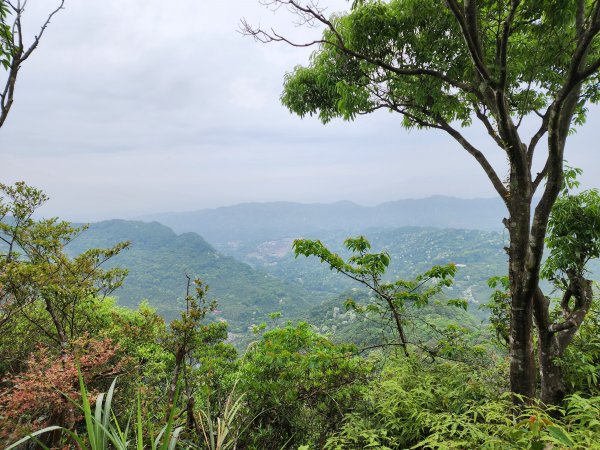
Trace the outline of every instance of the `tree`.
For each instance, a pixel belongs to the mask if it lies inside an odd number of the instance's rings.
[[[195,391],[191,378],[193,366],[198,366],[205,351],[223,342],[227,337],[227,323],[216,323],[204,324],[203,321],[209,313],[214,312],[217,306],[216,300],[209,301],[207,297],[209,287],[197,278],[193,282],[193,294],[190,290],[192,286],[192,279],[187,275],[186,299],[186,310],[181,313],[181,318],[173,320],[169,326],[170,330],[165,337],[164,345],[174,358],[174,368],[170,384],[168,389],[166,410],[167,420],[176,399],[176,394],[179,381],[183,378],[186,401],[185,408],[188,428],[197,432],[199,437],[202,433],[200,426],[196,419],[195,410]],[[208,377],[204,382],[209,382]]]
[[[28,0],[0,0],[0,63],[7,72],[5,79],[0,85],[1,90],[0,95],[0,128],[3,125],[13,104],[15,87],[19,71],[22,65],[31,55],[38,46],[43,35],[52,18],[63,8],[65,0],[60,0],[57,7],[49,13],[44,22],[30,44],[26,45],[22,20]]]
[[[0,185],[0,332],[9,333],[14,316],[23,317],[47,339],[49,344],[65,355],[73,340],[90,327],[92,311],[97,303],[123,284],[127,271],[117,267],[106,270],[102,267],[107,261],[129,246],[129,242],[122,242],[109,249],[91,249],[71,258],[65,249],[66,245],[82,232],[84,228],[74,228],[68,223],[56,219],[34,220],[33,213],[48,199],[41,191],[20,182],[12,186]]]
[[[573,126],[584,124],[588,104],[600,101],[599,79],[600,55],[600,0],[463,0],[391,0],[387,2],[371,0],[355,0],[350,11],[327,17],[323,8],[313,1],[287,0],[262,0],[269,7],[292,10],[300,24],[324,26],[323,36],[308,42],[295,42],[275,31],[257,28],[242,20],[242,31],[262,42],[283,42],[296,46],[318,46],[307,67],[298,66],[286,77],[281,102],[299,116],[317,114],[324,123],[338,116],[349,121],[382,108],[401,114],[403,127],[435,129],[447,133],[475,158],[506,205],[509,217],[503,221],[509,232],[510,328],[510,381],[514,399],[535,397],[536,385],[533,334],[533,312],[538,290],[542,257],[550,212],[561,190],[566,142]],[[483,149],[476,147],[459,129],[475,123],[484,129],[493,143],[507,158],[508,177],[504,180],[489,162]],[[522,125],[536,123],[536,130],[528,140]],[[534,156],[544,159],[538,171]],[[548,304],[540,303],[539,307],[547,312]],[[536,192],[540,201],[533,202]]]
[[[389,324],[398,340],[381,345],[400,345],[405,356],[409,357],[409,344],[413,344],[429,353],[432,357],[439,356],[439,350],[428,348],[416,340],[409,340],[405,328],[408,322],[421,322],[427,329],[447,339],[447,333],[428,321],[411,314],[410,309],[424,308],[446,287],[450,287],[453,283],[456,270],[456,265],[435,266],[411,280],[399,279],[393,282],[388,282],[383,279],[391,259],[387,252],[371,253],[369,240],[362,236],[346,239],[344,245],[352,254],[346,262],[342,257],[326,248],[320,241],[301,239],[295,240],[293,245],[296,256],[315,256],[329,265],[330,269],[334,270],[359,283],[374,295],[374,299],[366,305],[360,305],[352,299],[346,300],[346,307],[352,309],[366,318],[369,314],[375,314],[382,324]],[[466,308],[467,304],[466,300],[450,299],[447,304]]]
[[[287,448],[298,448],[303,444],[310,444],[310,448],[322,448],[327,435],[338,428],[341,424],[345,413],[354,409],[372,369],[371,363],[353,355],[356,350],[351,344],[336,345],[326,338],[315,333],[308,324],[302,322],[295,325],[289,324],[283,328],[276,328],[265,333],[248,351],[241,363],[239,391],[245,393],[246,413],[251,422],[252,433],[243,436],[240,448],[274,449]]]
[[[546,241],[549,254],[542,267],[542,277],[552,281],[556,291],[562,294],[556,311],[552,315],[550,309],[551,301],[537,288],[534,315],[538,331],[538,341],[542,390],[541,397],[543,401],[557,403],[565,396],[567,389],[559,359],[564,356],[566,349],[583,323],[594,301],[593,282],[587,278],[587,265],[590,260],[600,257],[600,195],[597,190],[588,190],[575,194],[570,193],[570,189],[579,185],[573,177],[581,171],[567,168],[563,192],[554,205],[549,221],[548,234]]]

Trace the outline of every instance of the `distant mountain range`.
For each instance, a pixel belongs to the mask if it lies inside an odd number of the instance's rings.
[[[351,202],[340,202],[329,204],[306,204],[286,202],[256,203],[246,203],[233,206],[187,212],[165,213],[142,216],[139,220],[156,221],[168,226],[178,233],[189,232],[196,232],[213,244],[231,241],[257,242],[339,230],[350,232],[359,232],[371,228],[396,228],[406,226],[418,226],[448,228],[475,229],[497,231],[502,229],[502,219],[508,214],[501,199],[463,199],[441,196],[434,196],[429,198],[403,200],[385,203],[372,207],[358,205]]]

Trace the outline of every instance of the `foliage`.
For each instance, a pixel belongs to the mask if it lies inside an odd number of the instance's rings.
[[[12,42],[12,37],[11,28],[7,21],[9,14],[9,7],[5,0],[1,0],[0,3],[0,63],[6,71],[10,66],[11,58],[11,53],[10,42]]]
[[[557,408],[543,409],[535,405],[520,411],[513,410],[510,398],[504,393],[506,388],[503,381],[506,364],[486,368],[448,362],[433,364],[414,358],[388,360],[381,376],[372,381],[357,411],[347,415],[343,427],[328,439],[325,449],[361,449],[365,448],[392,449],[412,448],[417,449],[532,449],[555,448],[590,449],[599,448],[600,426],[597,420],[599,409],[598,398],[586,399],[576,395],[567,398],[564,409]]]
[[[394,0],[389,2],[361,1],[350,12],[329,17],[331,28],[325,28],[318,51],[313,54],[309,66],[296,68],[286,77],[282,103],[298,115],[317,114],[324,123],[335,117],[350,119],[379,107],[385,107],[404,113],[404,125],[408,127],[423,126],[435,116],[447,123],[458,122],[465,126],[470,125],[472,117],[480,113],[476,90],[485,88],[473,86],[477,79],[477,67],[463,36],[464,32],[451,7],[442,7],[434,0]],[[482,52],[480,64],[493,72],[488,75],[494,80],[506,75],[504,88],[511,114],[518,117],[538,111],[552,102],[554,95],[561,86],[563,74],[567,72],[575,46],[575,9],[565,2],[525,2],[512,10],[507,2],[486,2],[478,5],[477,17],[479,24],[477,38]],[[505,20],[511,20],[508,31],[511,44],[506,49],[505,59],[498,59],[501,34],[499,25]],[[595,90],[596,77],[592,78],[584,90],[586,99],[599,100]],[[598,48],[594,45],[590,59],[597,57]],[[581,105],[578,113],[584,115],[585,111]],[[593,2],[586,2],[587,10]]]
[[[320,241],[306,240],[302,239],[294,241],[294,251],[296,255],[313,256],[328,264],[330,268],[361,284],[374,294],[375,300],[362,305],[349,298],[346,302],[346,308],[352,309],[362,316],[373,314],[378,316],[380,322],[389,323],[395,334],[396,345],[401,345],[406,356],[408,356],[408,343],[419,344],[407,337],[405,330],[407,322],[423,320],[421,318],[410,314],[410,309],[421,309],[428,305],[442,293],[442,289],[451,286],[456,272],[456,265],[435,266],[411,280],[398,279],[392,282],[383,282],[383,277],[390,263],[390,257],[387,252],[371,253],[369,241],[363,236],[348,238],[344,243],[347,250],[352,252],[346,262],[342,257],[326,248]],[[427,321],[425,326],[448,338],[454,329],[441,330]],[[446,304],[466,309],[468,303],[462,299],[450,299]]]
[[[252,432],[241,437],[240,448],[256,449],[273,448],[293,448],[304,443],[310,443],[318,448],[322,446],[327,434],[339,426],[344,413],[352,409],[371,370],[370,364],[352,355],[354,348],[348,345],[336,345],[313,332],[308,324],[301,323],[268,331],[247,353],[240,370],[239,390],[245,393],[246,413]]]
[[[481,308],[489,309],[490,313],[489,321],[491,327],[495,333],[497,342],[505,346],[509,346],[509,328],[510,300],[511,298],[509,289],[510,287],[508,276],[495,276],[488,280],[488,287],[495,289],[492,294],[488,303],[481,305]]]
[[[565,353],[558,361],[565,375],[565,379],[570,391],[579,393],[582,395],[596,397],[600,396],[600,305],[597,297],[594,301],[586,319],[579,329],[573,340],[572,345],[568,347]]]
[[[27,369],[4,380],[6,387],[0,391],[0,437],[6,439],[30,430],[32,423],[36,426],[57,425],[72,430],[77,422],[81,418],[73,404],[80,401],[79,373],[93,386],[120,372],[123,363],[115,357],[118,349],[110,339],[99,340],[82,338],[74,342],[72,352],[55,358],[47,348],[41,347],[29,356],[27,363]],[[97,392],[93,390],[91,394],[96,398]]]
[[[31,440],[41,444],[40,439],[46,433],[61,432],[81,449],[86,450],[107,450],[109,442],[115,450],[126,450],[132,447],[133,442],[137,450],[148,448],[144,446],[144,434],[140,400],[138,392],[136,404],[135,441],[129,439],[130,427],[129,423],[124,427],[119,425],[112,409],[112,403],[117,379],[115,378],[106,393],[100,393],[95,399],[95,407],[92,412],[92,403],[81,373],[79,371],[79,392],[81,399],[81,405],[75,405],[82,411],[85,422],[85,438],[70,429],[58,426],[50,426],[32,433],[7,447],[7,450],[17,448]],[[150,430],[150,449],[155,450],[175,450],[183,427],[174,427],[175,408],[169,413],[167,423],[155,437]]]
[[[200,416],[199,421],[202,432],[202,436],[208,450],[222,450],[235,449],[240,431],[239,421],[240,410],[243,406],[244,394],[235,394],[236,383],[227,397],[222,410],[221,414],[214,419],[210,401],[207,400],[205,407],[199,409]]]
[[[549,253],[543,267],[542,276],[551,280],[562,289],[566,289],[569,283],[567,273],[571,272],[578,275],[582,275],[586,273],[588,262],[593,259],[600,257],[600,195],[597,190],[588,190],[575,194],[565,193],[557,200],[553,208],[548,227],[548,235],[546,242]]]
[[[83,231],[57,219],[33,220],[33,213],[48,199],[41,191],[20,182],[12,186],[0,185],[0,327],[4,330],[13,325],[12,320],[17,316],[25,317],[48,338],[48,343],[61,351],[66,351],[70,340],[81,335],[88,324],[85,313],[75,314],[81,305],[97,297],[103,298],[122,284],[128,271],[118,268],[105,270],[100,266],[129,246],[128,242],[119,243],[108,249],[89,249],[72,258],[65,253],[65,246]],[[35,317],[27,314],[31,307],[36,311]]]

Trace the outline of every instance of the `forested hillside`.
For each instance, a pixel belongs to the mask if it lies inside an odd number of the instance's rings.
[[[108,266],[122,266],[130,271],[124,284],[114,294],[122,305],[134,307],[146,299],[168,320],[176,317],[184,305],[186,274],[192,277],[198,276],[211,286],[210,295],[219,301],[218,317],[229,321],[233,333],[247,333],[250,326],[263,322],[271,312],[281,312],[285,320],[302,318],[307,308],[318,307],[322,303],[360,286],[315,259],[296,258],[292,249],[294,238],[277,239],[260,242],[229,241],[212,246],[196,233],[177,234],[167,227],[158,223],[112,220],[93,224],[66,248],[75,254],[93,247],[108,247],[122,241],[131,241],[131,248],[112,259]],[[493,290],[487,284],[488,279],[506,274],[506,237],[503,233],[471,230],[406,227],[395,229],[369,229],[362,232],[371,242],[375,250],[389,252],[392,261],[385,277],[389,280],[413,277],[432,266],[453,263],[458,267],[454,285],[446,290],[446,295],[466,299],[469,304],[469,314],[485,321],[488,311],[479,307],[488,301]],[[348,254],[342,244],[351,231],[301,235],[295,238],[317,238],[341,255]],[[589,268],[595,272],[599,263],[595,262]],[[244,222],[251,227],[256,225],[249,220]],[[545,289],[550,291],[550,285],[546,284]]]
[[[286,315],[294,316],[317,301],[297,283],[283,281],[276,277],[218,252],[200,236],[194,233],[177,234],[162,224],[117,220],[112,220],[93,224],[67,247],[68,251],[76,254],[93,247],[106,248],[123,241],[131,241],[131,247],[115,257],[108,263],[108,267],[120,266],[128,269],[129,273],[124,284],[114,294],[123,306],[136,307],[143,300],[147,300],[168,320],[176,318],[185,306],[187,275],[193,278],[199,277],[210,286],[209,297],[218,299],[219,307],[216,317],[228,321],[232,332],[247,332],[249,326],[264,321],[269,313],[282,310],[286,311]]]
[[[392,259],[387,275],[389,279],[401,277],[412,277],[434,264],[456,263],[458,268],[454,289],[457,295],[467,298],[474,308],[479,304],[487,302],[491,291],[487,286],[487,280],[492,277],[505,274],[507,257],[504,248],[507,238],[501,233],[475,230],[443,229],[419,227],[406,227],[394,229],[375,229],[361,230],[376,250],[388,252]],[[352,282],[343,278],[317,261],[294,257],[292,248],[293,238],[289,238],[256,243],[221,243],[216,245],[221,251],[249,264],[263,269],[287,281],[300,283],[303,287],[311,292],[335,293],[353,287]],[[343,243],[344,239],[350,236],[350,231],[339,231],[319,234],[313,233],[297,236],[312,239],[319,239],[333,250],[344,254]]]
[[[211,287],[210,295],[219,301],[219,317],[228,321],[233,332],[247,332],[250,326],[264,321],[269,313],[281,312],[286,320],[300,318],[308,308],[359,286],[314,260],[294,257],[291,238],[264,242],[257,245],[251,244],[231,246],[226,244],[218,251],[197,234],[189,233],[178,235],[163,224],[113,220],[93,224],[66,248],[74,254],[93,247],[105,248],[123,241],[131,241],[131,247],[108,262],[107,267],[121,266],[127,268],[129,273],[122,287],[114,292],[121,305],[135,307],[143,300],[147,300],[168,320],[176,317],[185,305],[186,274],[192,277],[198,276]],[[471,305],[469,311],[480,317],[486,316],[477,306],[488,301],[491,290],[486,283],[488,278],[502,274],[506,263],[501,234],[481,231],[407,227],[393,230],[368,230],[366,234],[375,248],[390,253],[392,262],[387,275],[388,279],[413,277],[433,264],[455,263],[458,267],[455,285],[448,294],[468,300]],[[346,254],[341,244],[348,235],[338,232],[321,236],[322,241],[341,253]]]

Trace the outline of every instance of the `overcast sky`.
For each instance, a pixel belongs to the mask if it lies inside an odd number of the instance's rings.
[[[407,131],[401,128],[399,116],[383,112],[350,123],[336,122],[324,126],[315,119],[292,116],[279,103],[284,73],[308,59],[309,51],[274,44],[262,45],[236,32],[240,18],[275,27],[299,38],[315,31],[295,29],[284,11],[276,15],[260,6],[257,0],[164,0],[67,0],[66,8],[53,21],[38,50],[22,68],[13,109],[0,134],[0,180],[8,184],[21,179],[46,191],[51,199],[43,212],[72,220],[94,220],[116,217],[130,217],[153,212],[190,210],[253,201],[329,202],[347,199],[364,205],[441,194],[469,198],[494,196],[494,191],[476,163],[445,135],[431,131]],[[600,175],[598,152],[600,110],[592,109],[587,125],[570,140],[567,157],[571,164],[585,168],[584,186],[597,188]],[[504,158],[478,129],[468,133],[489,155],[503,176]],[[50,6],[52,0],[31,0],[27,25],[32,33],[41,11]],[[330,1],[343,9],[347,1]]]

